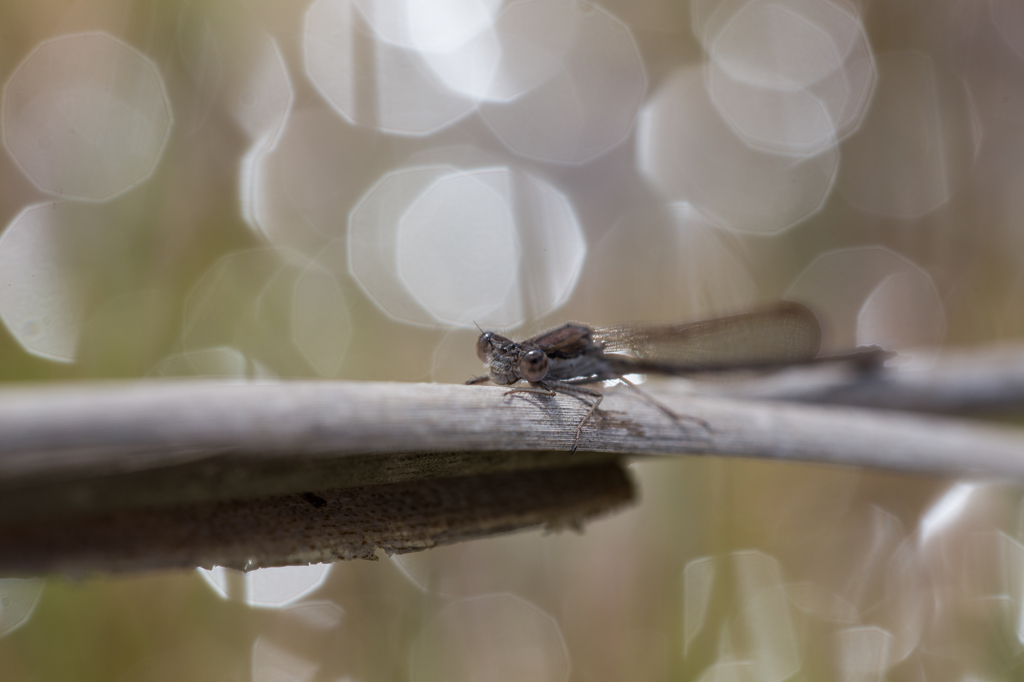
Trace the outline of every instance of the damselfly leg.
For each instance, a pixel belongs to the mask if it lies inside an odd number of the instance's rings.
[[[553,397],[558,393],[563,393],[576,398],[589,407],[588,411],[576,427],[571,452],[575,452],[578,447],[583,426],[591,419],[604,397],[602,393],[596,390],[559,381],[546,381],[526,386],[510,388],[504,395],[509,395],[513,393],[533,393]],[[587,398],[592,398],[593,402],[588,401]]]
[[[624,376],[620,376],[619,380],[634,391],[647,402],[657,408],[676,422],[681,425],[685,420],[696,424],[708,431],[712,430],[709,424],[705,421],[699,418],[688,415],[679,415],[641,389],[635,384]]]

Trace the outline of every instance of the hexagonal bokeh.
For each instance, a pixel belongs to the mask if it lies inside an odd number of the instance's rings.
[[[62,197],[103,202],[143,181],[152,173],[161,156],[172,125],[172,112],[163,80],[155,65],[137,50],[107,34],[99,32],[64,36],[43,42],[18,66],[4,88],[2,122],[4,143],[26,176],[42,190]]]
[[[714,627],[719,624],[705,622],[708,614],[708,602],[713,584],[729,576],[735,581],[733,589],[739,608],[738,622],[749,635],[744,642],[740,659],[725,653],[713,664],[711,675],[705,675],[701,679],[787,679],[800,669],[800,659],[797,647],[797,633],[787,593],[784,588],[782,566],[774,557],[755,550],[733,551],[729,557],[704,557],[688,562],[684,570],[684,647],[688,645],[702,629]],[[731,565],[731,576],[721,570],[728,560]]]
[[[319,667],[319,663],[307,657],[298,655],[293,651],[278,645],[264,637],[260,637],[253,643],[251,660],[252,682],[313,682]]]
[[[805,302],[815,311],[822,323],[824,331],[823,347],[832,352],[845,352],[855,346],[876,344],[900,352],[937,346],[944,336],[946,323],[942,302],[931,276],[917,265],[901,255],[884,247],[873,246],[835,250],[820,255],[804,270],[787,291],[786,298]]]
[[[47,202],[26,207],[7,227],[0,237],[0,318],[12,335],[27,352],[54,361],[73,362],[76,358],[90,287],[100,272],[101,252],[107,248],[104,229],[109,218],[95,206],[71,202]]]
[[[556,163],[570,164],[583,163],[606,152],[626,139],[632,131],[646,88],[646,77],[641,57],[629,27],[599,7],[586,2],[565,3],[558,0],[539,1],[513,4],[502,13],[495,25],[504,51],[514,51],[505,60],[499,81],[506,89],[510,82],[519,83],[518,91],[483,102],[479,110],[487,124],[510,150],[525,157]],[[491,90],[500,89],[492,83]]]
[[[186,355],[168,366],[176,372],[196,364],[211,371],[258,377],[275,374],[294,376],[333,376],[339,371],[350,340],[351,322],[345,297],[335,276],[326,268],[297,254],[269,249],[253,249],[231,253],[218,260],[195,286],[186,300],[182,339]],[[253,363],[249,369],[246,359]]]
[[[949,78],[930,56],[920,52],[889,52],[878,58],[878,86],[873,105],[856,135],[843,151],[843,162],[837,183],[838,191],[854,206],[866,212],[908,220],[917,219],[947,204],[952,197],[970,165],[974,147],[965,91],[959,82]]]
[[[298,251],[313,259],[330,240],[344,237],[348,212],[374,180],[373,168],[388,166],[387,159],[379,150],[372,135],[367,135],[365,130],[352,126],[325,107],[294,112],[288,118],[286,127],[271,151],[251,158],[252,163],[244,168],[242,176],[250,180],[242,186],[243,215],[272,246]]]
[[[582,231],[567,198],[552,186],[529,175],[502,166],[462,170],[447,166],[422,166],[398,170],[386,175],[364,196],[350,214],[348,238],[350,272],[379,307],[394,318],[425,325],[442,323],[469,326],[477,324],[510,325],[548,312],[566,299],[576,284],[586,249]]]
[[[196,569],[212,589],[224,598],[234,597],[232,579],[237,577],[244,587],[244,596],[237,595],[250,605],[272,608],[282,608],[300,600],[321,586],[326,579],[331,567],[331,564],[313,564],[302,566],[292,566],[265,568],[248,571],[244,574],[221,567],[210,569]]]
[[[251,140],[261,141],[270,146],[282,133],[294,99],[294,91],[284,59],[276,42],[271,38],[265,36],[260,40],[253,42],[246,51],[247,60],[242,64],[235,65],[224,88],[224,100],[233,117],[243,129]]]
[[[833,145],[816,155],[802,158],[753,149],[728,126],[712,103],[701,70],[696,67],[686,67],[674,73],[648,101],[640,115],[637,134],[638,167],[649,181],[667,200],[689,202],[720,226],[738,231],[762,234],[776,233],[794,226],[820,209],[831,192],[839,163],[839,154]]]
[[[335,276],[323,267],[313,266],[304,269],[295,280],[292,291],[291,314],[291,326],[292,341],[306,360],[316,371],[319,376],[331,377],[336,376],[341,367],[345,351],[348,346],[352,331],[347,302]]]
[[[858,313],[856,331],[857,346],[876,345],[889,349],[918,351],[939,345],[945,335],[946,321],[943,305],[933,282],[929,275],[915,268],[892,273],[882,280],[865,300]]]
[[[1017,57],[1024,59],[1024,13],[1024,6],[1014,0],[990,0],[989,5],[994,26],[1007,46],[1016,53]]]
[[[187,376],[192,377],[207,377],[268,379],[274,376],[258,363],[248,359],[237,349],[222,346],[177,353],[164,357],[148,372],[148,376],[167,377]]]
[[[563,682],[568,679],[570,671],[569,654],[559,626],[554,619],[526,600],[509,594],[494,594],[469,598],[451,603],[426,625],[413,644],[410,665],[410,679],[416,682],[441,679],[457,682],[486,679],[497,682],[527,680],[538,682]]]
[[[593,309],[575,313],[593,324],[602,325],[624,321],[677,323],[687,319],[699,319],[731,313],[752,306],[758,298],[758,288],[752,275],[750,262],[744,256],[745,237],[718,228],[690,203],[679,202],[666,205],[642,205],[620,218],[612,228],[592,244],[580,287],[589,293],[585,301]],[[637,263],[643,263],[643,277],[637,277]]]
[[[479,595],[516,594],[528,593],[544,563],[545,550],[534,533],[519,533],[478,540],[473,542],[434,547],[430,551],[391,555],[390,561],[412,585],[423,592],[435,594],[445,599],[468,599]],[[464,344],[463,351],[475,345],[475,338]]]
[[[708,85],[713,103],[735,133],[753,148],[800,157],[818,154],[852,134],[859,126],[873,92],[876,74],[871,50],[860,16],[848,5],[827,0],[695,0],[691,5],[693,30],[708,54]]]
[[[31,618],[43,589],[46,581],[39,579],[0,579],[0,637],[5,636],[25,624]]]
[[[303,33],[303,51],[306,73],[319,92],[335,111],[350,122],[374,127],[384,132],[402,135],[425,135],[446,127],[474,110],[477,102],[446,87],[423,61],[417,51],[404,48],[382,39],[352,0],[316,0],[306,12]],[[355,49],[364,40],[369,41],[371,50]]]
[[[276,149],[290,116],[294,97],[294,91],[287,68],[276,42],[268,37],[246,47],[251,59],[243,64],[235,64],[231,74],[232,78],[224,88],[224,97],[233,116],[253,143],[241,158],[239,178],[239,196],[243,217],[254,231],[264,236],[262,216],[266,211],[266,159]]]
[[[505,180],[497,174],[482,173],[464,174],[457,173],[441,176],[410,202],[396,226],[396,254],[399,279],[421,306],[442,320],[461,319],[468,311],[474,316],[487,313],[488,302],[507,298],[517,279],[520,250],[507,187],[494,192],[487,180]],[[462,266],[463,276],[459,276],[460,261],[471,261],[474,254],[487,268]]]

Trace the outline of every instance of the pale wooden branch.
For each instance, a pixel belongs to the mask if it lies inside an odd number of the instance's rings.
[[[576,397],[511,394],[498,387],[425,384],[307,381],[256,383],[183,381],[93,384],[0,390],[0,488],[189,465],[228,462],[238,471],[285,463],[392,459],[397,455],[432,453],[508,453],[563,452],[539,460],[563,466],[594,452],[620,455],[711,454],[811,461],[935,473],[1024,474],[1024,431],[968,421],[842,407],[745,400],[679,392],[672,381],[645,384],[645,390],[676,413],[705,421],[710,430],[685,420],[681,424],[622,387],[607,390],[600,412],[584,427],[579,453],[570,456],[574,428],[587,409]],[[258,470],[245,485],[259,487],[258,494],[288,491],[274,487],[284,471],[268,471],[265,490]],[[381,476],[362,472],[359,484],[408,480],[400,470]],[[470,473],[475,454],[445,474]],[[317,470],[313,479],[296,483],[300,490],[325,474]],[[530,455],[526,468],[538,465],[537,458]],[[501,456],[494,466],[510,468]]]
[[[622,387],[608,391],[599,413],[584,427],[578,452],[570,453],[574,429],[587,408],[574,397],[513,394],[496,387],[384,383],[169,381],[13,388],[0,391],[0,569],[23,571],[58,570],[77,572],[217,564],[250,567],[372,556],[375,548],[401,552],[522,527],[573,525],[628,502],[633,493],[616,460],[624,456],[710,454],[865,466],[913,472],[1024,478],[1024,430],[970,421],[863,409],[693,395],[680,391],[681,382],[648,383],[644,389],[684,419],[676,420]]]
[[[1024,346],[1008,345],[976,349],[945,350],[925,366],[893,367],[866,374],[844,364],[793,369],[747,381],[727,382],[703,387],[704,391],[726,396],[836,404],[948,414],[985,414],[1024,413]]]

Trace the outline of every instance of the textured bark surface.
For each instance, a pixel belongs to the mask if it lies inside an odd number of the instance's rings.
[[[0,569],[5,575],[56,571],[75,575],[98,571],[119,571],[222,566],[240,569],[337,561],[341,559],[376,559],[374,552],[403,553],[540,525],[553,530],[582,528],[583,521],[629,504],[635,495],[627,474],[615,461],[596,465],[432,479],[310,492],[249,500],[210,502],[183,506],[25,519],[0,524]]]

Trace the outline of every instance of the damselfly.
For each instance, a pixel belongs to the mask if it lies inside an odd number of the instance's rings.
[[[518,343],[493,332],[481,332],[476,350],[488,373],[466,382],[471,385],[487,382],[506,387],[525,381],[530,385],[511,388],[509,392],[528,392],[551,396],[560,393],[573,395],[590,408],[576,427],[573,450],[578,446],[581,430],[600,405],[604,394],[584,385],[616,379],[636,388],[626,377],[632,374],[658,374],[683,376],[740,371],[768,371],[794,365],[841,361],[852,362],[864,369],[879,366],[893,354],[878,347],[864,347],[850,353],[820,356],[822,329],[814,312],[797,302],[783,302],[771,307],[746,313],[674,325],[625,325],[596,329],[580,323],[568,323]],[[708,426],[699,420],[681,417],[643,393],[642,395],[674,419],[686,419]]]

